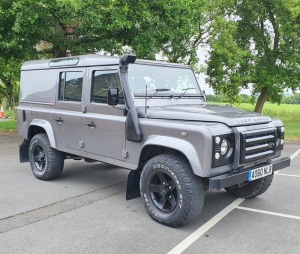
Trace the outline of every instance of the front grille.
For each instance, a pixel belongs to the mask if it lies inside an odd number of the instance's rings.
[[[243,132],[240,135],[241,147],[240,160],[240,164],[242,164],[265,158],[275,154],[276,146],[277,132],[275,128],[270,129],[258,130]]]

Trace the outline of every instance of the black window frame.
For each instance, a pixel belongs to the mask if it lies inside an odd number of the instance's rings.
[[[59,73],[59,82],[58,97],[58,101],[79,102],[82,102],[83,84],[83,81],[84,75],[83,71],[63,71]],[[81,83],[80,88],[81,88],[79,99],[75,98],[68,97],[68,99],[66,99],[66,82],[67,74],[69,73],[81,73]],[[63,84],[62,85],[62,80],[63,80]],[[63,76],[63,79],[62,78]]]
[[[119,96],[121,91],[122,96],[119,97],[119,103],[117,104],[125,105],[125,100],[124,93],[120,78],[119,71],[117,70],[93,70],[92,73],[91,85],[90,98],[89,97],[90,103],[104,104],[108,104],[107,99],[107,94],[101,98],[99,98],[99,100],[103,99],[103,101],[97,101],[94,99],[95,95],[94,92],[95,82],[95,78],[98,76],[113,74],[118,76],[118,79],[119,83],[117,84],[117,88],[119,88]],[[97,72],[101,74],[99,75],[95,75]],[[109,88],[108,86],[107,89]]]

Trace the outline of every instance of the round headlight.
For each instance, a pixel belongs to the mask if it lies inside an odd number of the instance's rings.
[[[221,145],[221,155],[223,155],[223,156],[228,152],[229,148],[229,141],[227,139],[223,139]]]

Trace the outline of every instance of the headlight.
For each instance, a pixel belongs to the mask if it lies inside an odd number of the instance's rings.
[[[234,157],[235,137],[234,133],[229,133],[231,134],[227,134],[212,136],[212,168],[214,168],[222,166],[228,164],[233,163]]]
[[[221,155],[223,156],[228,152],[229,148],[229,141],[227,139],[223,139],[221,145]]]

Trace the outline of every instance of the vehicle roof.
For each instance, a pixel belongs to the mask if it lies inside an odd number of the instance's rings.
[[[92,66],[113,65],[119,65],[119,58],[117,57],[93,54],[83,55],[75,56],[60,58],[56,58],[40,60],[36,60],[24,62],[21,69],[22,71],[29,70],[49,69],[58,68],[84,67]],[[136,59],[135,63],[144,64],[157,65],[175,67],[186,68],[190,68],[187,65],[171,63],[162,61],[156,61]]]

